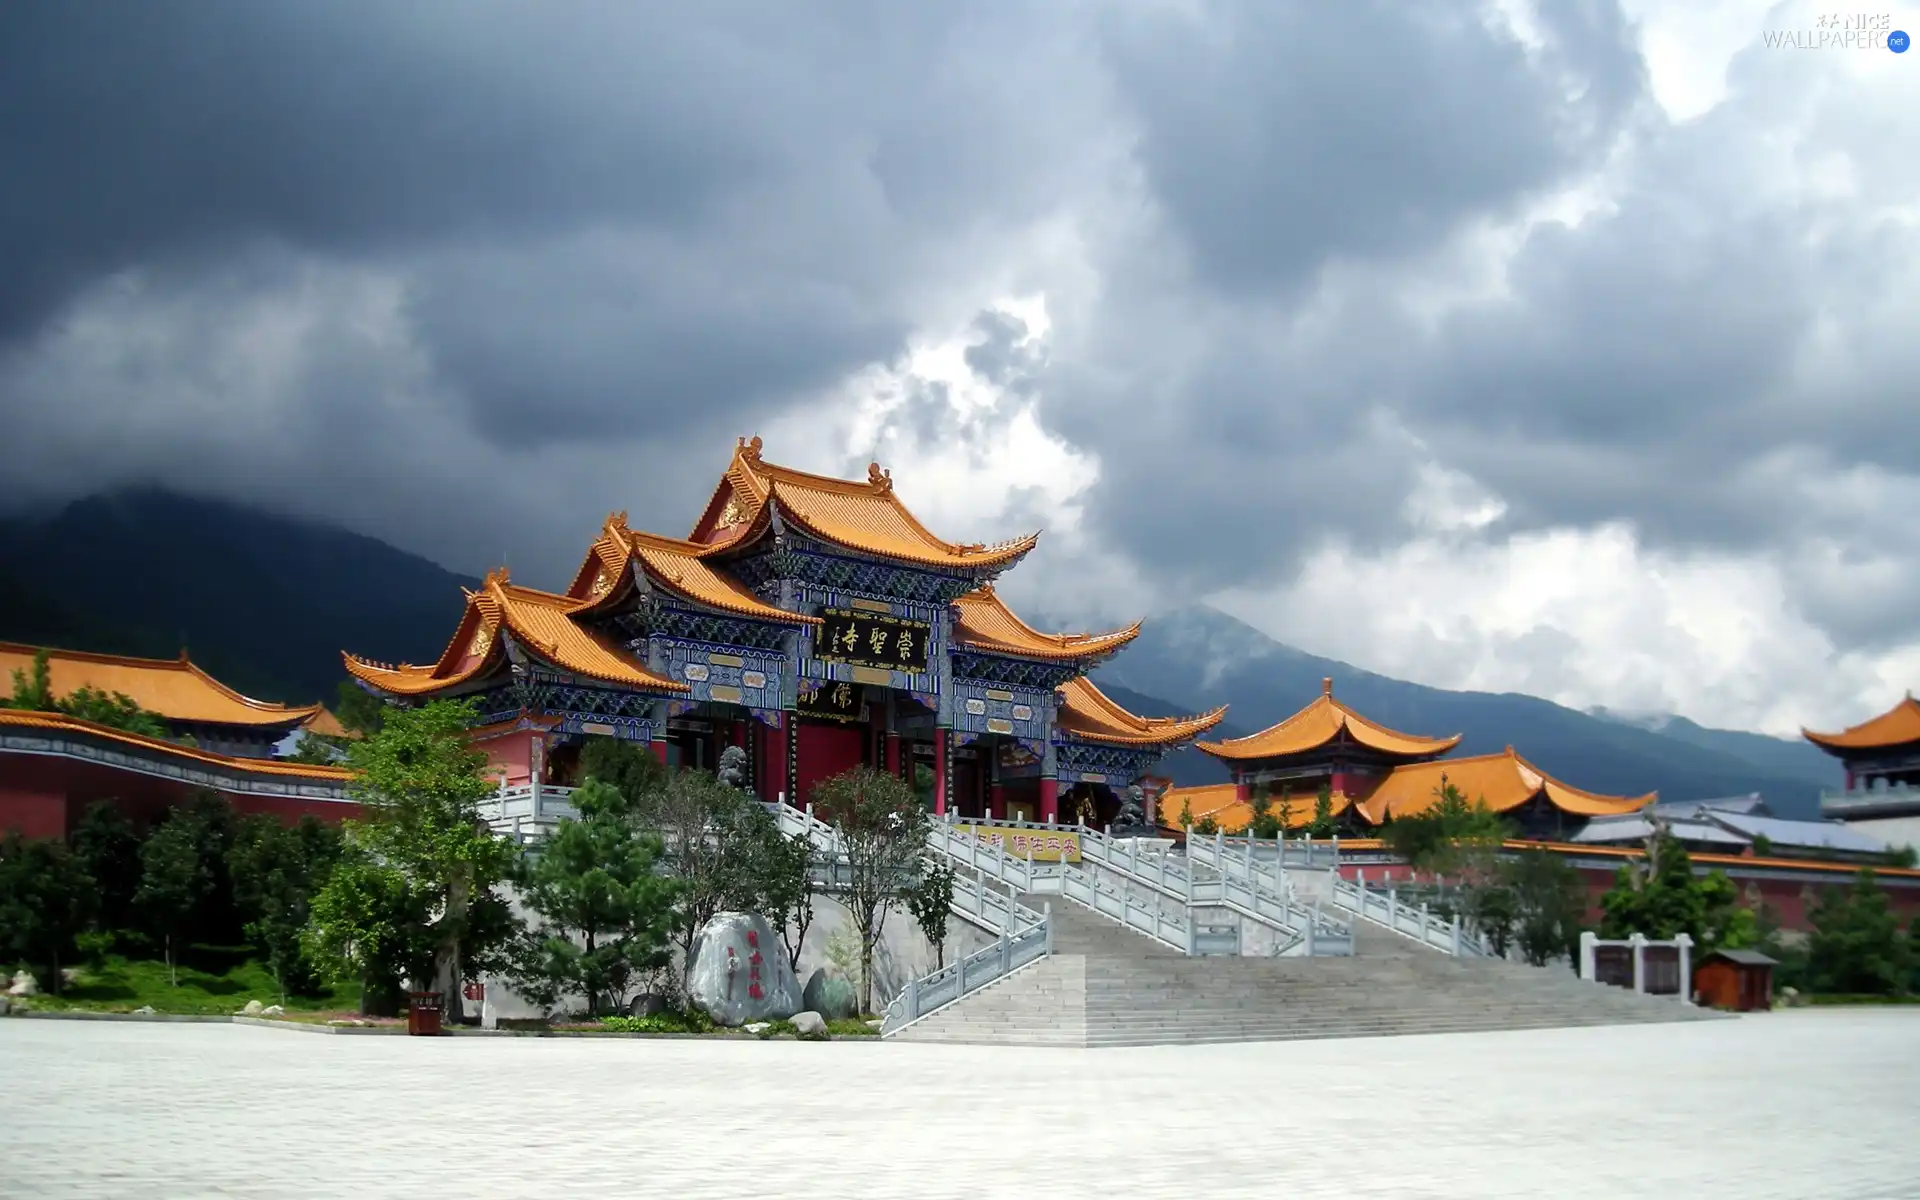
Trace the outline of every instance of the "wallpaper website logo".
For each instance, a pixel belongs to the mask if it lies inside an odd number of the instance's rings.
[[[1893,27],[1893,18],[1891,13],[1853,13],[1849,14],[1825,14],[1818,17],[1812,29],[1763,30],[1763,41],[1767,48],[1789,50],[1835,50],[1886,51],[1902,55],[1910,47],[1910,38],[1907,32]]]

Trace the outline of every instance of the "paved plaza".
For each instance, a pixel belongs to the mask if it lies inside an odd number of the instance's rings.
[[[321,1036],[235,1026],[0,1020],[0,1194],[9,1197],[710,1197],[1384,1197],[1681,1197],[1910,1200],[1920,1193],[1920,1010],[1824,1010],[1691,1024],[1338,1041],[1080,1051],[899,1044]]]

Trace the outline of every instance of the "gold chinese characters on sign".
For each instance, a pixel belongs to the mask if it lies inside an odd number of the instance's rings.
[[[815,657],[824,660],[917,673],[928,670],[931,627],[926,623],[893,616],[847,609],[825,608],[821,610],[822,624],[816,635]]]
[[[996,848],[1015,858],[1024,859],[1030,855],[1033,862],[1078,862],[1082,860],[1078,833],[1038,829],[1029,829],[988,824],[962,824],[956,828],[964,834],[970,833],[983,844]]]
[[[797,711],[801,716],[851,722],[864,719],[864,698],[861,685],[844,682],[827,682],[801,681],[797,694]]]

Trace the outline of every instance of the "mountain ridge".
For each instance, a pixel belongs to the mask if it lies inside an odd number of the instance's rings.
[[[149,488],[91,497],[56,510],[0,521],[0,639],[168,659],[186,649],[202,667],[250,696],[288,702],[331,701],[343,674],[341,649],[387,661],[433,661],[459,620],[471,579],[380,541],[317,522]],[[1757,734],[1707,729],[1683,718],[1669,718],[1655,731],[1645,721],[1584,713],[1519,693],[1454,692],[1401,681],[1289,646],[1216,609],[1190,605],[1147,620],[1138,639],[1093,676],[1114,699],[1143,716],[1187,715],[1227,703],[1230,710],[1211,738],[1242,737],[1298,711],[1333,677],[1336,694],[1372,719],[1411,733],[1463,734],[1456,757],[1515,748],[1542,769],[1586,790],[1635,795],[1654,790],[1673,800],[1761,791],[1782,815],[1813,815],[1820,786],[1838,783],[1840,770],[1815,748]],[[1159,771],[1185,784],[1225,780],[1222,764],[1189,747],[1168,757]]]

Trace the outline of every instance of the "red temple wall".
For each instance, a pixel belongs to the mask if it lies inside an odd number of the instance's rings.
[[[532,746],[535,738],[541,736],[537,731],[515,730],[474,740],[474,747],[487,755],[489,772],[496,774],[504,772],[508,786],[524,785],[531,781]]]
[[[801,806],[813,802],[812,789],[819,781],[862,765],[869,731],[863,726],[808,722],[797,724],[799,740],[797,774],[795,793]]]
[[[108,799],[139,825],[150,825],[172,808],[186,801],[197,789],[187,782],[150,776],[97,763],[44,755],[0,755],[0,831],[16,829],[26,836],[62,836],[71,831],[90,805]],[[359,806],[349,802],[221,791],[240,813],[270,813],[291,822],[308,813],[330,823],[359,814]]]

